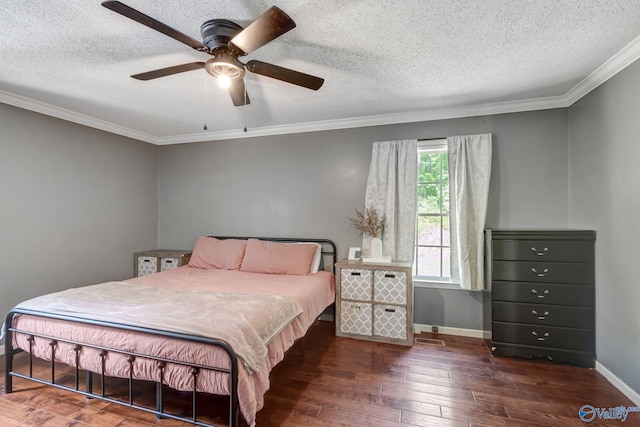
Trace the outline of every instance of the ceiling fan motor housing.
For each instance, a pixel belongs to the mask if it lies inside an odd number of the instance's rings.
[[[211,19],[201,25],[201,33],[204,45],[212,52],[216,49],[222,47],[227,48],[230,41],[239,33],[243,30],[243,27],[231,21],[224,19]]]

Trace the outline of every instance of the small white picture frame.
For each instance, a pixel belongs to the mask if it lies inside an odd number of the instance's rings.
[[[348,256],[348,260],[353,260],[351,261],[359,260],[361,259],[362,253],[361,248],[359,247],[350,247],[349,250]]]

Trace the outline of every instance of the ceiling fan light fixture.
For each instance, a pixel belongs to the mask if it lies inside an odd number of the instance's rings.
[[[244,77],[245,71],[243,64],[238,61],[233,57],[224,55],[221,55],[216,57],[212,58],[205,62],[205,70],[211,75],[219,79],[219,81],[222,76],[222,80],[228,80],[230,85],[231,80],[241,79]]]

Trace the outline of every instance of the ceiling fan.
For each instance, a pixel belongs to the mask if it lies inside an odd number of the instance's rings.
[[[325,79],[257,60],[250,60],[246,64],[237,59],[252,52],[294,28],[296,24],[286,13],[274,6],[268,10],[245,28],[229,20],[223,19],[210,19],[201,25],[202,42],[170,27],[118,1],[103,1],[102,6],[162,33],[198,51],[213,55],[207,62],[195,62],[173,66],[130,76],[139,80],[148,80],[203,68],[210,74],[218,79],[222,86],[227,88],[235,106],[250,104],[243,78],[246,70],[258,74],[317,91],[322,85]]]

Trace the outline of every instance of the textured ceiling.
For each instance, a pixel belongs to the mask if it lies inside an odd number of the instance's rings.
[[[233,106],[228,94],[202,69],[145,82],[130,79],[129,75],[210,57],[102,7],[99,0],[4,1],[0,13],[0,100],[155,143],[185,142],[239,136],[246,123],[250,135],[402,121],[418,118],[483,110],[483,106],[523,105],[532,100],[547,100],[550,107],[623,49],[637,44],[640,33],[640,0],[515,0],[473,1],[339,0],[217,1],[189,0],[176,1],[124,0],[126,4],[200,41],[199,26],[210,18],[228,18],[245,26],[275,4],[293,17],[298,27],[247,56],[325,78],[325,85],[316,92],[247,72],[246,85],[252,103],[245,108]]]

